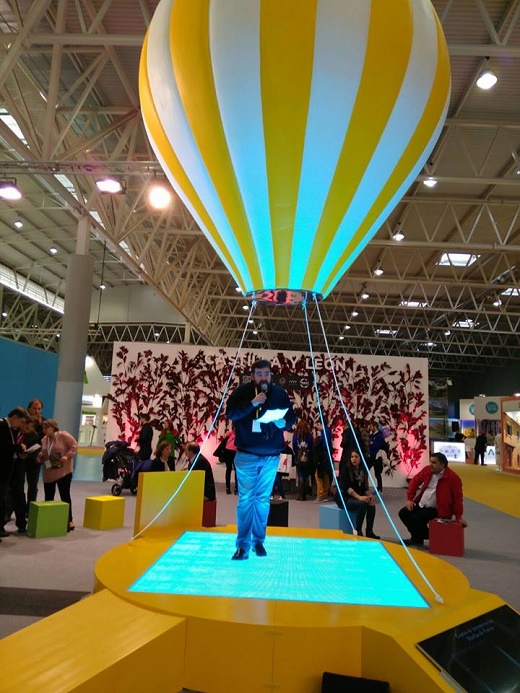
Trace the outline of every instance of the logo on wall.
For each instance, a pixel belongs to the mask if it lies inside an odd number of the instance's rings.
[[[475,406],[476,405],[472,404],[469,406],[469,410],[470,414],[474,416],[475,414]]]
[[[287,390],[305,390],[310,388],[312,382],[310,377],[306,376],[282,374],[272,374],[272,382]],[[242,385],[251,381],[251,376],[247,374],[242,374],[240,377],[240,382]]]
[[[486,403],[485,407],[487,412],[490,414],[494,414],[498,412],[498,406],[496,402],[492,401],[487,403]]]

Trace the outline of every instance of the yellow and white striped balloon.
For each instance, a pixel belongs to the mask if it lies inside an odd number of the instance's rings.
[[[310,291],[326,296],[372,237],[416,177],[438,137],[446,115],[450,89],[449,57],[443,32],[430,0],[162,0],[157,8],[143,46],[140,73],[140,94],[144,121],[153,148],[171,182],[245,294],[280,288]]]

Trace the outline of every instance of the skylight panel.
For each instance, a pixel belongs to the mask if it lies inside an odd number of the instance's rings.
[[[480,256],[466,253],[443,253],[440,260],[437,264],[440,266],[468,267],[476,261]]]

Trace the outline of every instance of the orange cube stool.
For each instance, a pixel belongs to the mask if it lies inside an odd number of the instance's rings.
[[[203,504],[202,527],[216,527],[216,522],[217,500],[204,500]]]
[[[429,549],[430,553],[434,554],[463,557],[464,553],[464,528],[462,524],[458,522],[448,522],[437,519],[429,521]]]

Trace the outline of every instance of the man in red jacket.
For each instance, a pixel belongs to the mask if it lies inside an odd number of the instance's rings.
[[[463,518],[463,504],[462,483],[460,477],[448,468],[448,461],[444,453],[435,453],[430,456],[430,466],[424,468],[415,476],[411,479],[407,491],[407,501],[405,507],[399,511],[399,517],[412,535],[409,540],[405,540],[405,544],[413,546],[421,546],[428,537],[428,522],[435,518],[454,519],[465,527],[467,523]]]

